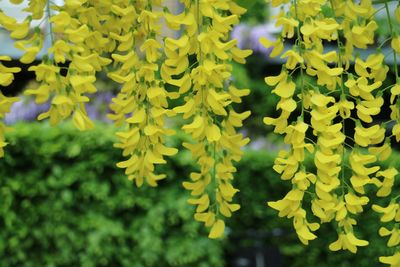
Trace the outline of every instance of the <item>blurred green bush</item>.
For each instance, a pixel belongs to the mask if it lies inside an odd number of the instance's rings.
[[[379,266],[377,256],[388,254],[384,240],[376,234],[378,218],[372,211],[359,217],[358,235],[370,241],[370,246],[360,249],[357,255],[346,252],[333,253],[328,251],[328,244],[336,240],[336,234],[330,225],[325,225],[318,232],[319,238],[306,247],[299,243],[289,220],[277,218],[275,211],[266,207],[266,201],[282,198],[289,188],[272,169],[274,155],[270,152],[246,151],[244,158],[238,165],[238,172],[236,176],[236,186],[241,190],[236,200],[243,206],[228,223],[228,237],[221,241],[209,240],[203,226],[192,219],[193,208],[185,202],[190,194],[180,186],[193,167],[190,156],[187,152],[181,152],[161,169],[169,176],[156,188],[136,188],[115,165],[120,159],[120,151],[111,147],[114,140],[112,126],[97,125],[95,130],[82,133],[76,131],[69,124],[56,127],[37,123],[15,125],[15,131],[9,134],[6,157],[0,161],[0,267],[25,266],[143,266],[148,267],[163,266],[223,266],[239,257],[243,248],[263,249],[272,246],[279,248],[284,260],[284,266],[359,266]],[[178,146],[185,135],[170,140],[171,145]],[[390,161],[396,165],[400,164],[399,156]],[[277,266],[267,264],[274,259],[265,258],[266,266]]]
[[[113,134],[110,127],[98,127],[93,131],[79,133],[68,125],[53,128],[45,124],[20,124],[9,136],[7,155],[0,163],[0,267],[19,266],[147,266],[222,266],[222,248],[220,243],[209,240],[201,225],[193,220],[191,208],[186,204],[186,194],[180,184],[183,179],[183,166],[174,161],[168,167],[167,174],[171,178],[156,189],[148,188],[137,189],[115,165],[120,159],[120,150],[112,148]]]

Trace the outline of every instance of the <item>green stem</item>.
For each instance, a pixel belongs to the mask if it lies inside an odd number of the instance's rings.
[[[399,0],[376,0],[372,2],[373,5],[380,4],[387,4],[388,2],[392,2],[397,1]]]
[[[385,7],[388,19],[389,26],[391,33],[391,34],[392,39],[394,34],[393,27],[393,26],[390,14],[389,7],[386,1],[385,2]],[[399,82],[398,68],[397,63],[397,58],[396,51],[393,50],[394,66],[395,73],[396,77],[396,83]]]
[[[52,45],[54,45],[53,27],[52,22],[50,22],[51,16],[51,14],[50,1],[47,1],[46,4],[46,9],[48,20],[49,25],[50,37]]]
[[[388,37],[390,38],[385,39],[378,47],[377,49],[381,49],[386,42],[392,39],[392,37]]]
[[[202,22],[200,16],[200,0],[196,0],[196,9],[197,16],[196,20],[197,24],[197,38],[200,34],[202,29]],[[200,59],[202,57],[202,53],[201,49],[200,42],[198,42],[199,49],[199,55]]]
[[[342,156],[341,167],[341,180],[343,184],[347,184],[345,180],[345,170],[344,166],[345,162],[345,146],[346,140],[345,123],[345,119],[342,119],[342,133],[345,137],[345,139],[343,142]],[[342,48],[341,43],[339,37],[339,33],[337,30],[337,35],[338,35],[337,39],[338,55],[338,62],[337,66],[343,69],[344,70],[343,66],[342,53]],[[340,84],[341,94],[346,96],[344,89],[345,83],[344,85],[343,70],[340,76],[341,81]],[[334,17],[336,17],[334,5],[332,0],[330,0],[330,2],[332,9],[334,13]],[[344,196],[344,189],[342,186],[342,193]]]
[[[301,104],[301,117],[303,120],[304,122],[304,95],[305,97],[304,90],[304,73],[302,63],[300,63],[300,67],[301,85],[301,92],[303,102],[302,100]],[[303,59],[303,55],[302,38],[300,32],[300,21],[299,24],[296,28],[297,38],[299,46],[299,49],[300,55]],[[295,12],[295,16],[297,21],[299,21],[298,18],[298,13],[297,0],[294,0]]]

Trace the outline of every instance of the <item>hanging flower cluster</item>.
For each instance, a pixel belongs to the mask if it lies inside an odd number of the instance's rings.
[[[378,50],[364,59],[358,56],[356,50],[365,49],[374,43],[374,33],[378,27],[374,17],[375,11],[371,0],[352,1],[348,0],[272,0],[272,7],[283,6],[276,18],[276,25],[282,28],[281,36],[274,42],[263,38],[259,41],[267,48],[273,47],[271,57],[279,56],[286,61],[279,75],[265,78],[266,83],[274,88],[271,92],[280,97],[277,107],[281,114],[275,118],[266,117],[263,123],[274,126],[274,132],[284,135],[284,142],[290,146],[289,150],[280,151],[275,161],[274,170],[281,175],[281,179],[291,182],[292,188],[281,200],[268,202],[268,205],[279,212],[279,216],[290,218],[301,242],[305,244],[316,238],[316,231],[322,223],[333,223],[337,227],[338,239],[329,245],[330,250],[335,251],[343,249],[356,253],[358,248],[369,244],[356,231],[357,215],[363,212],[369,200],[364,187],[368,185],[375,187],[377,197],[391,197],[391,190],[398,172],[395,167],[381,170],[377,163],[386,160],[391,154],[390,136],[395,136],[400,141],[400,125],[399,106],[400,82],[396,59],[400,49],[398,36],[393,27],[393,18],[386,2],[384,3],[391,32],[391,45],[396,83],[385,88],[381,88],[389,69],[384,63],[385,56]],[[390,236],[388,247],[395,247],[399,252],[400,234],[398,227],[400,220],[400,210],[395,198],[392,198],[388,207],[372,206],[373,210],[382,214],[381,222],[394,222],[394,227],[390,229],[383,227],[378,231],[381,236]],[[383,92],[390,89],[391,123],[395,124],[389,137],[384,136],[388,129],[387,123],[377,123],[373,117],[379,114],[384,103]],[[400,253],[396,252],[393,256],[379,258],[381,262],[395,266],[400,265]],[[307,155],[313,158],[316,172],[306,169],[304,162]],[[284,51],[284,40],[296,40],[289,50]],[[296,72],[299,78],[297,85],[292,76]],[[400,10],[397,6],[395,19],[399,20]],[[354,130],[354,137],[347,134],[350,128]],[[297,118],[297,109],[302,109]],[[327,49],[329,43],[334,49]]]
[[[167,38],[165,42],[167,59],[161,69],[161,75],[165,81],[180,88],[178,94],[183,95],[184,104],[172,110],[190,121],[181,128],[192,136],[194,142],[182,144],[192,153],[199,166],[199,171],[190,174],[191,181],[182,183],[184,187],[191,191],[192,198],[187,202],[197,206],[196,210],[195,219],[204,223],[206,227],[211,227],[209,237],[216,238],[223,234],[225,225],[223,217],[231,217],[232,213],[241,207],[237,204],[232,203],[234,195],[239,191],[232,186],[233,174],[236,170],[232,162],[240,160],[242,154],[241,147],[246,144],[249,140],[236,132],[236,128],[242,126],[242,121],[250,115],[249,111],[242,113],[236,113],[230,103],[241,103],[241,97],[249,94],[249,89],[239,90],[230,82],[231,65],[229,63],[233,60],[240,63],[245,63],[244,58],[252,53],[248,50],[241,50],[236,47],[236,40],[229,40],[229,34],[233,25],[239,22],[239,16],[246,11],[232,1],[217,1],[206,0],[194,2],[184,1],[184,11],[177,15],[170,14],[166,18],[168,25],[174,29],[185,26],[186,30],[178,40]],[[196,62],[189,67],[189,55],[196,55]]]
[[[164,89],[164,83],[159,74],[161,63],[161,51],[162,45],[159,39],[161,29],[160,20],[163,13],[158,11],[161,7],[161,1],[144,1],[137,1],[134,6],[128,3],[122,7],[114,7],[115,20],[113,25],[118,25],[109,35],[110,40],[115,40],[116,50],[112,55],[115,70],[108,73],[108,77],[122,85],[121,90],[110,107],[115,112],[109,116],[117,125],[124,124],[126,130],[116,133],[121,142],[115,145],[123,150],[124,156],[129,156],[128,160],[119,163],[118,167],[124,168],[129,179],[135,180],[137,186],[141,186],[145,181],[151,186],[156,186],[158,180],[165,178],[165,174],[155,174],[155,164],[162,164],[166,163],[164,156],[172,156],[178,151],[173,148],[169,148],[164,145],[166,135],[173,134],[172,130],[166,128],[164,117],[173,114],[168,108],[168,98],[175,97]]]
[[[250,90],[236,88],[231,82],[232,60],[243,64],[252,51],[237,49],[236,40],[230,40],[229,33],[245,11],[232,0],[180,0],[182,11],[176,15],[160,0],[119,0],[105,1],[83,0],[65,0],[63,5],[56,5],[49,0],[29,1],[29,6],[23,10],[30,14],[20,23],[0,10],[0,25],[10,32],[10,36],[16,40],[15,46],[24,52],[19,62],[31,65],[28,70],[35,73],[38,87],[26,90],[25,94],[34,96],[37,103],[50,101],[51,105],[48,111],[39,115],[38,120],[49,119],[51,126],[71,117],[75,126],[81,130],[91,129],[93,125],[86,112],[85,105],[96,90],[95,83],[98,72],[106,72],[108,77],[119,85],[119,92],[109,105],[112,112],[109,117],[120,129],[116,134],[119,141],[114,145],[121,149],[125,160],[117,164],[138,187],[143,185],[156,186],[159,180],[166,178],[166,174],[157,174],[155,166],[167,163],[165,158],[177,154],[177,149],[166,146],[166,137],[175,133],[167,125],[166,118],[181,114],[186,121],[182,129],[193,137],[192,142],[183,145],[192,152],[200,168],[189,176],[192,181],[183,183],[184,188],[190,190],[193,197],[187,201],[196,206],[195,218],[210,228],[209,238],[220,238],[224,232],[224,217],[229,217],[241,207],[233,202],[233,197],[239,191],[232,186],[233,174],[236,170],[232,163],[240,160],[242,153],[241,149],[249,140],[236,131],[251,112],[236,113],[232,106],[233,103],[241,103],[241,98],[249,94]],[[20,68],[8,68],[0,64],[0,86],[7,86],[13,81],[13,73],[19,72]],[[0,119],[17,99],[6,97],[0,94]],[[50,34],[51,46],[47,51],[47,55],[36,64],[37,55],[43,48],[44,39],[46,34]],[[39,27],[30,28],[32,21],[46,21],[50,22],[48,33],[42,31]],[[0,156],[3,156],[5,126],[0,124]],[[169,100],[180,99],[183,105],[171,108]],[[177,38],[163,36],[166,29],[176,32]],[[8,61],[9,57],[0,57],[0,61]],[[23,1],[10,1],[17,5]]]

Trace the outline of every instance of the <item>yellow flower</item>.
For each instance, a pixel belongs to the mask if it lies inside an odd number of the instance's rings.
[[[36,80],[40,82],[41,81],[43,81],[49,84],[53,84],[57,81],[57,77],[59,74],[60,68],[56,66],[42,63],[41,64],[34,66],[29,67],[28,69],[29,71],[33,71],[35,72]]]
[[[64,11],[62,11],[55,15],[52,15],[49,21],[51,23],[53,28],[52,28],[54,32],[62,33],[67,26],[69,26],[71,22],[71,18],[68,12]]]
[[[277,118],[264,117],[263,120],[264,124],[269,125],[274,125],[275,127],[274,132],[277,133],[284,133],[286,129],[288,123],[287,119],[289,118],[290,114],[290,113],[283,110],[280,116]]]
[[[36,58],[37,55],[41,49],[39,48],[41,47],[33,46],[35,47],[30,47],[25,50],[25,54],[20,58],[20,62],[25,64],[29,64],[33,62]]]
[[[97,91],[97,89],[93,86],[93,82],[97,81],[96,80],[96,77],[91,75],[90,76],[78,75],[71,75],[69,79],[70,82],[75,91],[81,94],[82,93],[93,93]]]
[[[281,174],[281,178],[284,180],[288,180],[292,178],[293,176],[297,171],[299,166],[299,162],[297,161],[293,155],[289,155],[286,151],[283,150],[279,151],[278,156],[275,160],[273,168],[277,173]]]
[[[14,30],[17,25],[18,28],[17,20],[14,18],[7,15],[1,10],[0,11],[0,23],[3,27],[9,31],[10,31]]]
[[[282,40],[279,38],[274,41],[271,41],[264,37],[261,37],[259,40],[260,43],[267,49],[272,47],[272,50],[269,56],[272,57],[276,57],[280,54],[281,54],[284,48],[284,46]]]
[[[287,76],[286,72],[282,72],[279,76],[275,77],[282,77],[281,79],[277,80],[270,79],[266,78],[266,83],[271,86],[277,85],[276,86],[272,91],[272,93],[274,93],[280,97],[285,98],[289,98],[293,96],[296,86],[294,82],[289,78]]]
[[[74,29],[69,28],[65,30],[65,34],[67,35],[69,40],[76,44],[83,43],[86,38],[88,38],[88,37],[90,33],[89,28],[86,26],[88,25],[82,25],[78,28]]]
[[[160,43],[154,39],[147,39],[140,48],[140,49],[141,52],[145,52],[147,62],[155,62],[159,58],[160,54],[158,51],[161,47]]]
[[[400,252],[396,252],[394,255],[390,256],[383,256],[379,257],[379,261],[385,264],[391,265],[391,266],[395,267],[400,266]]]
[[[399,208],[399,204],[392,202],[386,207],[382,207],[376,204],[372,205],[372,209],[377,212],[382,214],[380,220],[383,222],[388,222],[394,220],[394,219]]]
[[[282,10],[279,16],[278,14],[278,18],[275,25],[278,27],[281,26],[283,27],[282,32],[282,36],[286,37],[287,38],[292,38],[294,35],[294,29],[299,26],[299,21],[298,21],[293,18],[282,17],[283,13],[283,11]]]
[[[90,129],[94,127],[94,125],[87,115],[85,110],[79,109],[78,109],[74,111],[73,120],[73,122],[76,128],[82,131]]]
[[[375,21],[371,21],[365,25],[361,26],[362,25],[357,25],[352,27],[351,32],[347,32],[345,33],[345,37],[352,41],[353,45],[358,48],[366,49],[368,45],[373,44],[374,40],[373,38],[374,36],[374,32],[378,27],[376,22]]]
[[[355,109],[354,108],[354,103],[350,101],[347,100],[345,96],[342,96],[340,101],[338,102],[339,108],[339,112],[340,116],[344,119],[350,118],[351,114],[351,110]]]
[[[321,219],[321,223],[330,222],[335,216],[336,211],[335,208],[335,204],[332,200],[332,198],[327,199],[329,200],[315,198],[311,202],[312,206],[311,207],[312,213],[316,216]]]
[[[311,183],[314,185],[317,179],[317,178],[314,174],[310,173],[302,172],[304,171],[300,171],[296,173],[292,180],[292,183],[297,185],[300,190],[307,190]]]
[[[347,193],[345,196],[346,208],[350,213],[355,214],[361,213],[363,210],[362,206],[367,204],[369,202],[369,198],[364,196],[360,197],[356,195],[351,193]]]
[[[319,227],[319,223],[308,223],[306,219],[306,213],[304,209],[301,208],[295,212],[293,219],[293,225],[300,240],[303,244],[308,245],[309,241],[312,240],[316,239],[317,237],[316,235],[312,233],[312,231],[316,231]]]
[[[367,78],[374,79],[374,82],[380,81],[384,81],[386,78],[386,74],[389,70],[388,66],[384,65],[383,66],[384,60],[384,55],[380,53],[376,54],[373,54],[368,56],[365,62],[359,58],[356,59],[355,64],[355,70],[358,75],[362,77]]]
[[[333,251],[337,251],[342,249],[344,250],[348,250],[353,253],[357,253],[357,247],[360,246],[366,246],[370,243],[369,242],[364,240],[359,239],[351,232],[347,232],[349,233],[340,233],[339,236],[338,240],[334,242],[329,245],[329,249]]]
[[[378,97],[372,100],[365,100],[360,102],[356,105],[357,113],[358,118],[367,123],[371,123],[372,119],[371,115],[376,115],[380,113],[380,109],[384,102],[384,101],[382,97]]]
[[[391,193],[394,182],[395,177],[398,173],[398,171],[394,168],[388,168],[390,169],[385,169],[387,170],[377,172],[376,176],[378,177],[382,177],[384,178],[381,186],[378,191],[376,195],[380,197],[384,197],[389,195]]]
[[[306,45],[308,45],[320,39],[325,39],[329,41],[337,39],[337,31],[341,26],[332,18],[324,18],[322,19],[314,19],[316,20],[311,19],[306,21],[303,25],[300,30],[303,35]]]
[[[394,102],[394,100],[396,96],[400,95],[400,83],[396,83],[391,89],[391,93],[390,102],[392,105]]]
[[[356,82],[351,76],[346,82],[345,84],[349,89],[351,95],[355,96],[359,96],[365,100],[372,100],[375,98],[372,94],[373,91],[377,89],[382,85],[381,81],[374,82],[373,84],[369,85],[368,82],[367,78],[363,77],[358,78]]]
[[[370,147],[368,148],[368,152],[378,157],[380,161],[384,161],[389,158],[390,155],[392,150],[389,142],[387,141],[385,141],[385,142],[382,146],[378,147]]]
[[[398,122],[392,129],[392,133],[395,137],[397,142],[399,142],[400,140],[400,125]],[[398,108],[396,107],[395,107],[396,109]]]
[[[379,230],[379,235],[382,236],[390,236],[389,241],[388,239],[387,246],[389,247],[393,247],[397,246],[400,242],[400,230],[399,230],[397,225],[391,230],[386,229],[388,228],[382,227]]]
[[[287,69],[292,70],[299,64],[300,66],[303,62],[304,64],[304,60],[300,55],[300,54],[295,51],[291,50],[286,51],[281,57],[282,58],[288,58],[285,66],[286,66]]]
[[[391,46],[396,53],[400,54],[400,36],[395,36],[397,37],[393,37],[391,42]]]
[[[218,238],[222,236],[224,232],[225,226],[225,224],[223,220],[219,219],[213,225],[211,229],[208,237],[212,239]]]
[[[15,24],[15,26],[13,30],[11,32],[10,37],[14,38],[15,39],[23,39],[28,35],[30,27],[30,20],[26,19],[20,24]]]
[[[0,85],[5,87],[9,85],[13,82],[14,78],[14,73],[17,73],[21,71],[21,68],[17,67],[7,67],[5,66],[0,62]],[[7,61],[11,61],[11,58],[8,56],[0,56],[0,61]]]
[[[69,53],[71,49],[70,48],[65,41],[62,40],[58,40],[49,48],[48,52],[54,54],[54,59],[56,63],[65,63],[66,59],[65,58],[65,54]]]
[[[357,144],[363,147],[367,147],[370,145],[381,143],[384,140],[385,136],[385,129],[380,127],[380,125],[375,125],[368,128],[364,128],[362,125],[358,125],[355,129],[354,139]]]
[[[294,216],[295,212],[299,209],[301,204],[301,200],[303,199],[304,191],[298,190],[299,189],[294,189],[290,191],[286,194],[286,195],[282,200],[274,201],[276,202],[271,201],[267,203],[270,207],[278,211],[279,211],[279,217],[283,217],[287,216],[290,217]]]

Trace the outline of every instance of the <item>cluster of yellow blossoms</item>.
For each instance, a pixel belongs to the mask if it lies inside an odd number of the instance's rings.
[[[358,247],[367,246],[369,242],[361,239],[355,230],[357,214],[362,213],[369,201],[365,188],[369,185],[376,188],[376,196],[381,197],[390,196],[391,190],[398,172],[394,166],[383,170],[376,164],[389,158],[391,151],[390,137],[395,136],[396,140],[400,141],[400,115],[399,108],[400,82],[396,58],[400,50],[399,38],[393,28],[393,16],[400,22],[400,7],[396,9],[395,16],[391,15],[387,2],[383,3],[392,35],[390,39],[396,79],[396,83],[382,89],[389,67],[384,64],[384,56],[379,50],[365,58],[359,57],[357,52],[374,44],[374,33],[378,27],[374,19],[375,11],[371,0],[354,1],[350,0],[272,0],[272,6],[277,7],[282,6],[281,12],[276,16],[276,25],[282,28],[281,35],[274,41],[263,38],[259,41],[268,48],[273,47],[271,57],[279,56],[286,61],[279,75],[265,78],[266,83],[274,88],[271,92],[280,97],[277,107],[281,114],[276,118],[265,117],[264,122],[268,125],[273,125],[275,132],[284,135],[284,142],[290,146],[289,151],[280,151],[275,161],[274,170],[280,174],[282,179],[290,181],[293,187],[282,200],[268,202],[269,206],[278,211],[281,217],[293,218],[293,225],[301,242],[305,244],[317,237],[315,232],[321,224],[330,222],[335,223],[339,238],[328,246],[330,250],[335,251],[343,249],[355,253]],[[400,208],[394,196],[387,207],[372,205],[372,209],[382,214],[381,222],[395,221],[394,227],[390,230],[384,227],[379,230],[380,236],[390,236],[388,247],[395,247],[397,252],[392,256],[380,258],[380,262],[400,267],[400,231],[398,226],[400,221]],[[387,123],[377,123],[372,117],[379,114],[384,103],[383,92],[388,89],[391,93],[390,100],[392,132],[389,137],[385,137]],[[307,155],[312,157],[317,171],[307,170],[303,163]],[[284,39],[296,40],[291,48],[284,52]],[[296,72],[299,76],[298,82],[293,81],[291,74]],[[301,113],[296,113],[297,104],[301,102]],[[350,135],[354,128],[354,137]],[[288,121],[295,121],[289,125]]]
[[[240,160],[242,154],[241,147],[246,144],[249,140],[236,132],[236,128],[242,126],[242,121],[250,115],[249,111],[242,113],[236,113],[230,103],[241,103],[241,97],[249,94],[249,89],[239,90],[230,82],[231,68],[230,62],[234,60],[240,63],[245,63],[244,58],[252,53],[248,50],[241,50],[236,47],[236,40],[229,40],[229,33],[233,25],[238,23],[239,16],[246,11],[233,1],[184,1],[184,11],[176,15],[171,14],[165,18],[172,29],[187,26],[180,39],[167,38],[165,42],[167,58],[161,69],[161,75],[164,81],[180,88],[178,94],[183,95],[184,104],[173,109],[175,113],[183,114],[183,118],[190,120],[181,128],[187,133],[191,135],[194,142],[183,144],[192,154],[199,166],[199,171],[190,174],[191,181],[182,183],[184,187],[190,191],[193,198],[189,199],[189,203],[197,206],[196,210],[195,219],[204,223],[207,227],[211,227],[209,238],[216,238],[222,235],[225,226],[223,217],[231,217],[232,213],[241,207],[237,204],[231,203],[235,194],[239,191],[232,186],[233,174],[236,170],[232,162]],[[196,55],[196,62],[189,67],[189,59],[190,55]]]
[[[91,129],[93,125],[86,112],[85,104],[96,91],[94,84],[99,72],[106,72],[108,77],[119,85],[119,92],[109,105],[112,112],[109,117],[120,129],[116,134],[119,140],[115,146],[121,149],[126,160],[117,164],[138,187],[143,185],[156,186],[159,180],[164,179],[166,174],[156,174],[156,165],[167,163],[164,156],[172,156],[177,153],[177,149],[166,146],[166,137],[175,133],[168,126],[166,118],[181,114],[186,122],[182,129],[192,136],[192,142],[183,145],[192,152],[199,166],[199,171],[190,175],[191,182],[184,182],[182,186],[191,191],[192,198],[187,201],[196,206],[195,219],[205,224],[210,230],[209,238],[220,238],[224,232],[224,217],[228,217],[241,206],[232,203],[234,195],[239,191],[232,186],[233,174],[236,170],[232,163],[240,160],[242,154],[241,147],[249,141],[236,131],[251,112],[238,113],[232,108],[232,103],[241,103],[241,97],[248,95],[250,90],[236,88],[231,82],[232,60],[243,64],[252,51],[237,49],[236,40],[229,40],[229,33],[245,11],[232,0],[180,0],[178,13],[160,0],[115,0],[105,1],[83,0],[65,0],[63,5],[57,5],[48,0],[29,1],[29,6],[23,10],[29,14],[21,23],[0,10],[0,25],[10,32],[10,36],[16,40],[15,46],[25,52],[19,62],[31,65],[28,70],[35,73],[39,86],[25,91],[26,95],[33,95],[38,103],[50,101],[51,105],[48,111],[39,115],[38,120],[49,118],[50,124],[54,125],[72,116],[74,125],[81,130]],[[19,68],[8,68],[0,64],[0,85],[4,87],[10,84]],[[0,119],[17,99],[0,94]],[[36,64],[37,54],[42,51],[46,33],[50,35],[51,47],[46,51],[47,55]],[[44,33],[39,27],[30,28],[32,21],[47,21],[50,30]],[[0,156],[3,156],[5,126],[0,123]],[[171,107],[170,100],[180,99],[181,106]],[[176,38],[162,34],[171,30]],[[23,1],[10,1],[17,5]],[[0,61],[11,60],[3,56]]]

